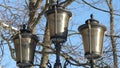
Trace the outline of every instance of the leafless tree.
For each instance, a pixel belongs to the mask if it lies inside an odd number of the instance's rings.
[[[54,56],[55,52],[54,46],[51,43],[50,39],[50,35],[48,25],[45,19],[44,14],[45,12],[56,0],[15,0],[13,2],[9,0],[2,0],[0,3],[0,8],[1,6],[0,13],[0,19],[1,17],[0,24],[0,58],[4,57],[4,47],[8,46],[11,54],[11,56],[14,60],[16,59],[15,54],[13,43],[11,40],[11,36],[16,33],[17,33],[20,27],[20,25],[25,24],[26,24],[32,29],[32,33],[38,35],[39,37],[39,42],[36,49],[35,61],[35,65],[33,66],[37,66],[40,68],[46,68],[47,66],[48,61],[51,56]],[[104,55],[102,58],[98,59],[96,65],[107,66],[103,68],[105,68],[108,66],[112,67],[117,68],[119,67],[119,63],[120,61],[118,61],[120,56],[119,53],[119,37],[120,39],[119,32],[120,32],[117,27],[119,27],[117,24],[115,28],[115,20],[118,19],[118,22],[120,17],[119,9],[117,9],[112,0],[89,0],[91,1],[83,0],[60,0],[60,5],[61,5],[66,8],[70,9],[73,13],[77,15],[78,12],[77,11],[73,11],[77,8],[75,7],[81,7],[77,9],[84,8],[85,8],[85,10],[93,9],[99,11],[99,12],[103,12],[110,15],[107,16],[110,18],[105,18],[109,20],[109,21],[110,27],[108,27],[108,31],[105,38],[105,44],[106,46],[104,48]],[[88,59],[84,58],[84,54],[83,45],[81,40],[81,36],[79,36],[79,32],[74,29],[74,26],[78,25],[78,23],[72,23],[76,21],[71,20],[68,37],[68,41],[62,46],[61,54],[62,62],[65,62],[67,60],[68,63],[74,66],[81,66],[85,67],[90,65],[89,64]],[[78,44],[78,41],[77,41],[73,43],[72,40],[76,40],[73,38],[77,38],[77,40],[80,40]],[[71,5],[75,3],[77,4],[73,5]],[[104,6],[109,8],[104,8]],[[65,65],[63,63],[61,64]],[[2,60],[1,58],[0,61]],[[110,63],[111,65],[108,64]],[[78,20],[77,22],[79,22]],[[87,6],[87,9],[86,8]],[[40,31],[42,32],[39,32]],[[115,64],[112,64],[113,63]]]

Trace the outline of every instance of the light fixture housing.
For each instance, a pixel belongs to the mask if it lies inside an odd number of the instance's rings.
[[[92,18],[94,17],[91,15],[91,19],[88,19],[85,24],[84,24],[80,26],[79,27],[78,29],[80,33],[82,36],[83,43],[84,47],[85,57],[88,59],[97,59],[101,57],[102,55],[103,42],[104,38],[105,32],[107,29],[104,25],[98,24],[100,23],[96,20]]]
[[[67,40],[68,26],[69,21],[72,15],[72,13],[71,12],[66,10],[62,7],[58,6],[53,6],[53,8],[52,9],[48,9],[45,13],[45,14],[47,21],[48,24],[50,29],[50,37],[53,43],[60,42],[58,43],[62,43],[66,41]]]
[[[35,35],[31,33],[31,30],[23,28],[24,29],[20,29],[20,33],[17,33],[14,37],[13,35],[13,40],[16,54],[16,57],[17,65],[21,67],[22,65],[22,67],[29,66],[33,65],[34,57],[35,49],[38,41],[38,37]]]

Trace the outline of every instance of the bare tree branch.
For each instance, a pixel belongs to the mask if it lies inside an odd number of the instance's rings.
[[[0,20],[0,27],[2,27],[9,30],[16,31],[14,32],[18,31],[18,29],[14,27],[12,27],[6,24]]]
[[[3,34],[1,34],[2,39],[4,39],[7,43],[9,47],[9,49],[11,53],[11,57],[15,60],[16,60],[16,58],[14,54],[15,52],[15,50],[13,49],[9,40],[5,38]]]
[[[114,33],[114,10],[112,4],[112,0],[106,0],[107,3],[110,11],[110,30],[111,38],[110,36],[111,40],[112,48],[113,52],[114,66],[114,68],[118,68],[118,60],[117,55],[116,42],[114,35],[113,37]]]
[[[42,52],[41,62],[40,67],[41,68],[46,68],[47,64],[46,63],[48,62],[48,58],[49,54],[45,53],[46,52],[50,50],[50,49],[45,47],[45,46],[50,47],[51,43],[50,45],[50,32],[49,27],[47,22],[44,38],[44,42],[43,40],[44,46]]]
[[[82,0],[84,3],[93,8],[104,12],[110,13],[110,11],[102,9],[99,8],[92,5],[86,1],[84,0]],[[114,13],[114,15],[120,16],[120,14],[118,14]],[[77,0],[76,2],[78,3]]]
[[[49,6],[50,5],[46,3],[46,4],[43,10],[39,13],[37,18],[35,19],[35,23],[31,26],[34,27],[39,23],[39,22],[42,17],[42,16],[45,12]]]
[[[34,29],[36,27],[33,28],[32,26],[35,22],[37,10],[40,6],[42,2],[42,0],[36,0],[38,1],[34,0],[30,0],[29,5],[29,22],[28,23],[30,28]]]
[[[65,0],[65,1],[60,3],[60,5],[63,5],[63,7],[67,7],[69,5],[76,0]]]

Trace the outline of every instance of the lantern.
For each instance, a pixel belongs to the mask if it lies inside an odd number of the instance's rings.
[[[93,15],[91,15],[91,19],[88,19],[85,24],[84,24],[80,26],[79,27],[78,29],[80,33],[82,36],[84,46],[85,56],[87,59],[97,59],[101,57],[102,55],[103,42],[105,31],[107,30],[105,26],[100,24],[99,23],[97,20],[93,19]]]
[[[47,19],[48,24],[50,29],[50,37],[53,43],[57,42],[61,42],[62,43],[66,41],[67,37],[68,29],[67,30],[68,26],[68,23],[72,15],[72,13],[66,10],[59,6],[56,7],[55,5],[53,8],[48,10],[49,11],[46,11],[45,15]]]
[[[38,41],[38,39],[36,35],[33,35],[29,29],[26,29],[25,25],[24,24],[23,29],[20,30],[20,33],[19,33],[14,36],[13,37],[14,47],[15,45],[16,57],[17,65],[21,67],[21,66],[25,67],[23,66],[31,66],[32,65],[34,60],[34,56],[36,45]]]

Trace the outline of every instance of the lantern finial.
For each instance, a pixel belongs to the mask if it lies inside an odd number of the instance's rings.
[[[26,25],[24,23],[23,25],[23,29],[26,29]]]
[[[93,19],[93,14],[90,15],[91,19]]]

